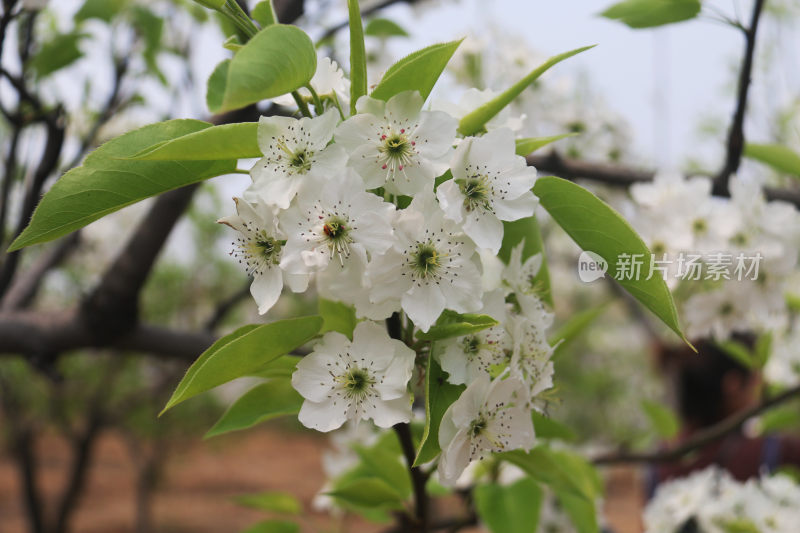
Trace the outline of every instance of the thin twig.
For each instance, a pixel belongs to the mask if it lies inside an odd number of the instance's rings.
[[[586,161],[565,157],[554,151],[544,155],[535,154],[527,156],[527,161],[529,165],[536,167],[540,174],[552,174],[572,181],[581,180],[596,182],[615,187],[626,188],[637,183],[647,183],[652,181],[656,174],[653,170],[629,167],[601,162]],[[800,191],[789,189],[781,189],[769,187],[764,187],[765,198],[769,201],[779,200],[791,203],[800,208]],[[728,192],[718,195],[725,197],[729,196]]]
[[[713,190],[715,195],[728,196],[729,179],[739,168],[745,144],[744,133],[744,122],[752,71],[758,25],[763,8],[766,0],[755,0],[752,13],[750,25],[744,33],[746,42],[744,55],[738,82],[737,100],[732,122],[729,132],[727,144],[726,157],[723,167],[714,181]]]
[[[746,421],[774,407],[784,403],[800,395],[800,385],[786,390],[749,409],[733,415],[718,423],[698,432],[681,444],[670,449],[652,452],[638,453],[632,453],[624,451],[596,457],[591,461],[597,465],[605,465],[623,463],[642,463],[665,462],[676,460],[688,454],[739,430]]]
[[[204,329],[210,332],[215,330],[231,310],[235,307],[250,294],[250,288],[251,282],[250,280],[237,291],[229,296],[218,304],[213,313],[206,323]]]

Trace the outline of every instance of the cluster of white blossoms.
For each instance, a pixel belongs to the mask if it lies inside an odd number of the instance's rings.
[[[347,421],[371,419],[382,428],[410,421],[412,400],[409,384],[418,355],[427,355],[429,348],[414,350],[388,334],[382,321],[397,313],[405,332],[428,332],[443,312],[490,314],[500,324],[472,335],[436,343],[433,352],[453,383],[469,386],[445,414],[439,439],[443,452],[440,471],[445,482],[454,481],[469,462],[487,452],[531,447],[535,439],[529,410],[543,408],[542,392],[552,386],[551,348],[544,333],[552,321],[532,283],[542,262],[540,254],[522,262],[523,242],[514,251],[507,267],[497,257],[504,236],[504,223],[532,216],[538,202],[532,191],[537,172],[516,154],[515,132],[506,127],[492,128],[482,136],[457,137],[458,119],[443,111],[425,110],[419,92],[402,92],[384,102],[364,95],[356,104],[357,113],[347,118],[342,102],[345,82],[335,63],[321,60],[315,88],[316,118],[261,117],[257,137],[263,156],[251,170],[252,184],[236,202],[237,214],[220,220],[238,232],[233,254],[253,277],[251,291],[261,314],[273,307],[286,284],[294,292],[305,292],[314,280],[319,296],[352,306],[360,320],[351,338],[330,331],[298,365],[291,382],[305,399],[298,419],[307,426],[325,432],[341,427]]]
[[[735,481],[726,471],[714,467],[710,467],[684,478],[664,483],[659,486],[654,497],[644,511],[645,533],[677,533],[687,531],[695,531],[699,533],[728,533],[732,531],[757,531],[761,533],[794,533],[800,523],[800,486],[785,474],[749,480],[743,483]]]
[[[734,177],[730,182],[731,198],[711,196],[712,183],[708,177],[687,178],[672,174],[661,174],[651,183],[633,185],[630,190],[632,201],[625,201],[619,208],[644,240],[666,271],[667,282],[682,305],[682,316],[686,324],[686,333],[691,338],[711,336],[719,340],[728,339],[733,332],[777,330],[786,326],[788,313],[785,297],[800,251],[800,214],[791,204],[780,201],[767,202],[759,183]]]

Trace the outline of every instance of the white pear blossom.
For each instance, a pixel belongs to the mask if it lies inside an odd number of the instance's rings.
[[[764,370],[766,380],[770,383],[790,387],[800,383],[800,352],[797,348],[800,344],[800,324],[795,320],[791,330],[775,337],[772,342],[770,355]]]
[[[386,102],[366,96],[361,97],[357,103],[358,114],[343,122],[336,130],[336,143],[344,147],[349,155],[349,163],[363,178],[368,189],[386,186],[387,191],[394,194],[412,195],[433,189],[434,179],[447,169],[447,158],[450,154],[456,134],[457,120],[443,112],[422,111],[423,99],[417,91],[405,91],[394,96]]]
[[[505,363],[512,346],[510,337],[501,323],[484,330],[464,336],[447,339],[437,343],[435,352],[442,369],[448,373],[448,382],[455,384],[470,383],[482,375],[490,375],[493,366]],[[479,312],[501,321],[505,318],[505,303],[502,290],[495,290],[484,295],[484,306]]]
[[[444,486],[452,486],[471,461],[484,458],[485,453],[523,449],[528,450],[535,445],[535,435],[529,410],[524,407],[527,393],[524,384],[514,377],[500,378],[492,381],[486,375],[477,377],[443,415],[439,432],[439,442],[442,452],[438,468],[439,479]]]
[[[452,179],[440,185],[436,193],[442,208],[448,218],[458,223],[463,223],[464,231],[480,248],[486,248],[496,254],[501,246],[503,234],[502,221],[513,221],[533,215],[538,201],[531,190],[536,179],[536,169],[528,165],[523,157],[516,155],[514,134],[510,129],[502,128],[488,133],[480,137],[470,137],[463,140],[456,149],[451,162]]]
[[[290,208],[280,214],[281,223],[288,235],[281,265],[286,271],[293,273],[305,273],[325,269],[329,264],[341,270],[354,251],[359,258],[366,259],[365,251],[371,254],[384,254],[394,243],[392,223],[395,212],[395,206],[364,190],[362,182],[351,169],[346,168],[324,181],[318,180],[298,194],[297,199]]]
[[[301,423],[310,428],[325,432],[341,427],[348,420],[357,421],[370,418],[380,427],[386,428],[401,422],[409,422],[411,415],[411,399],[407,389],[414,365],[415,353],[401,342],[390,338],[384,328],[373,322],[365,321],[359,323],[354,330],[352,342],[339,332],[328,332],[310,354],[300,361],[292,377],[292,385],[305,399],[298,417]]]
[[[521,316],[516,316],[511,319],[511,327],[513,342],[513,352],[509,366],[511,374],[525,384],[528,392],[527,405],[540,411],[543,411],[543,402],[539,395],[553,386],[553,377],[554,369],[551,359],[554,348],[548,343],[545,332],[541,324]]]
[[[260,117],[258,129],[258,144],[264,156],[254,166],[250,172],[253,183],[246,193],[248,201],[254,198],[268,205],[275,205],[282,209],[288,208],[291,201],[300,189],[314,176],[325,177],[340,172],[348,157],[342,147],[335,144],[328,146],[339,119],[337,110],[330,110],[324,114],[314,118]]]
[[[474,246],[453,222],[445,219],[432,193],[415,197],[409,207],[398,214],[395,224],[395,246],[384,254],[371,260],[368,269],[368,277],[370,285],[370,300],[374,305],[392,301],[396,303],[386,309],[401,307],[418,328],[427,332],[446,307],[460,313],[477,311],[481,306],[481,277],[476,263],[477,259]]]
[[[234,243],[235,247],[231,253],[246,269],[247,273],[253,277],[250,291],[258,306],[260,315],[265,313],[277,302],[285,281],[294,292],[304,292],[308,284],[308,276],[304,274],[286,274],[279,267],[283,252],[283,244],[285,236],[279,228],[273,210],[268,206],[253,204],[239,198],[234,198],[238,215],[223,218],[218,221],[238,231],[239,235]]]
[[[462,94],[457,103],[448,100],[440,99],[434,100],[431,107],[433,110],[444,111],[459,120],[465,116],[493,99],[500,94],[490,89],[481,90],[474,88],[469,88]],[[526,117],[524,114],[516,117],[511,117],[510,109],[505,107],[485,124],[485,130],[490,131],[500,128],[508,128],[515,132],[521,129]],[[462,48],[469,40],[469,39],[462,44]]]
[[[800,487],[787,476],[781,475],[751,479],[743,483],[735,480],[724,470],[712,466],[685,477],[660,484],[654,497],[648,504],[644,513],[645,533],[673,533],[684,530],[689,522],[694,524],[693,530],[709,533],[727,533],[731,531],[758,531],[762,533],[793,533],[800,522]]]
[[[349,108],[350,80],[345,77],[343,71],[337,62],[328,57],[318,57],[316,71],[309,84],[323,101],[323,106],[326,99],[332,99],[343,111]],[[284,106],[293,106],[297,104],[294,99],[289,93],[272,99],[274,103]],[[296,91],[304,101],[313,103],[312,93],[305,87],[301,87]]]

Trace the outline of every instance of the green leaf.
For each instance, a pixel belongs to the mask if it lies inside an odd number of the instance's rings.
[[[259,377],[267,379],[285,377],[290,377],[296,369],[297,364],[301,358],[293,355],[285,355],[271,361],[265,365],[249,373],[248,376]]]
[[[351,106],[351,116],[357,113],[356,106],[357,100],[362,96],[367,94],[367,77],[366,54],[362,22],[358,0],[347,0],[349,19],[350,43],[350,50]]]
[[[789,148],[784,146],[772,144],[755,144],[747,143],[744,150],[744,155],[749,158],[759,161],[768,165],[782,173],[800,177],[800,155]]]
[[[426,100],[450,59],[463,40],[435,44],[412,53],[392,65],[386,72],[370,95],[374,98],[386,101],[403,91],[418,91],[424,100]]]
[[[364,30],[365,35],[383,38],[398,36],[399,37],[408,37],[409,33],[403,28],[393,21],[385,18],[374,18],[367,23]]]
[[[744,344],[734,339],[729,339],[727,340],[716,342],[717,347],[721,349],[724,353],[748,369],[756,369],[756,362],[750,349]]]
[[[428,360],[425,378],[425,409],[426,413],[425,424],[418,452],[414,462],[414,467],[434,459],[441,451],[438,438],[441,420],[448,407],[459,398],[467,386],[450,384],[447,380],[447,375],[431,355]]]
[[[165,161],[161,162],[133,161],[127,158],[156,143],[165,141],[207,128],[211,124],[195,120],[172,120],[147,126],[125,134],[106,143],[89,155],[81,166],[71,170],[62,176],[44,196],[37,207],[28,226],[12,244],[9,250],[14,250],[34,244],[52,240],[78,229],[110,213],[149,197],[193,183],[233,171],[235,167],[235,161]]]
[[[677,416],[673,410],[664,405],[648,400],[641,401],[641,407],[659,436],[666,439],[670,439],[677,435],[680,427],[680,423]]]
[[[79,48],[80,42],[89,35],[88,34],[77,32],[71,32],[56,35],[42,45],[38,52],[30,61],[29,65],[39,79],[43,78],[61,69],[70,65],[83,56],[83,52]]]
[[[542,147],[562,139],[578,135],[576,132],[571,132],[557,135],[542,137],[516,139],[516,154],[524,157],[532,153]]]
[[[771,331],[768,331],[758,336],[753,351],[753,357],[755,365],[758,369],[763,369],[766,364],[767,363],[772,352],[772,348],[773,340]]]
[[[233,497],[233,500],[238,504],[245,507],[271,512],[287,514],[299,514],[302,510],[302,505],[293,495],[286,492],[276,491],[268,491],[255,494],[250,494]]]
[[[290,521],[278,520],[267,520],[258,523],[244,531],[243,533],[300,533],[300,528],[298,524]]]
[[[416,337],[421,340],[433,341],[462,336],[478,332],[498,324],[497,320],[487,315],[471,314],[460,314],[450,310],[445,310],[434,325],[427,332],[417,331]]]
[[[307,34],[295,26],[279,24],[273,24],[260,31],[243,46],[226,67],[222,64],[218,65],[209,81],[207,100],[210,110],[216,113],[236,109],[270,98],[289,93],[307,84],[314,75],[316,68],[316,53],[313,45]]]
[[[403,500],[396,490],[381,479],[375,477],[373,478],[360,478],[341,486],[334,490],[325,494],[335,498],[356,506],[372,508],[375,507],[382,507],[394,509],[402,509]]]
[[[694,18],[701,12],[701,0],[625,0],[611,6],[600,14],[603,17],[621,22],[634,29],[654,27],[687,20]]]
[[[154,75],[166,86],[168,81],[161,71],[157,63],[157,56],[161,48],[161,42],[164,25],[164,19],[143,6],[135,6],[130,11],[131,20],[134,27],[144,42],[145,46],[142,56],[143,55],[148,71]]]
[[[353,331],[357,323],[357,319],[355,314],[355,310],[352,306],[339,302],[329,300],[322,298],[318,298],[318,310],[320,315],[323,319],[323,325],[320,333],[324,333],[330,331],[336,331],[345,335],[352,340]]]
[[[679,326],[676,308],[669,290],[664,280],[658,273],[647,279],[652,258],[650,251],[632,227],[613,209],[586,189],[564,179],[553,177],[538,178],[533,190],[539,198],[541,204],[553,218],[582,249],[597,254],[608,263],[608,274],[641,303],[649,309],[688,344]],[[617,258],[624,254],[642,258],[641,276],[631,279],[618,275]]]
[[[265,28],[278,22],[272,3],[272,0],[264,0],[257,3],[252,10],[252,18],[257,21],[262,28]]]
[[[519,467],[534,479],[550,487],[555,491],[571,494],[593,503],[601,490],[599,479],[594,468],[581,457],[572,453],[561,451],[555,451],[545,446],[537,446],[529,452],[518,450],[497,454],[500,458]]]
[[[266,383],[260,384],[251,389],[233,403],[230,407],[210,430],[204,435],[205,439],[226,433],[246,429],[277,417],[296,414],[300,411],[304,399],[294,390],[289,379],[283,379],[273,379]]]
[[[530,478],[523,478],[510,485],[504,486],[494,483],[477,486],[473,492],[478,515],[482,521],[492,533],[536,533],[538,527],[539,515],[543,498],[543,492],[536,481]]]
[[[257,140],[258,122],[253,122],[237,123],[214,126],[160,143],[151,146],[134,155],[131,159],[152,161],[217,160],[233,160],[249,158],[258,158],[262,156]]]
[[[548,340],[551,346],[555,346],[554,352],[551,358],[555,358],[561,355],[569,344],[581,335],[603,312],[606,308],[606,304],[586,310],[580,311],[572,315],[569,320],[559,327]]]
[[[594,47],[595,45],[580,48],[560,54],[549,59],[518,82],[496,97],[463,117],[459,125],[459,132],[465,136],[474,135],[480,132],[488,121],[496,115],[552,66],[570,57]]]
[[[228,74],[231,62],[231,59],[225,59],[218,64],[210,76],[207,85],[207,90],[206,97],[207,107],[211,110],[222,108],[227,82]]]
[[[553,300],[550,285],[549,269],[547,263],[540,227],[535,216],[509,222],[503,221],[504,233],[501,248],[498,255],[506,264],[509,262],[512,249],[524,240],[522,258],[523,262],[537,253],[542,253],[542,263],[539,271],[532,281],[537,293],[543,301],[553,307]]]
[[[406,499],[410,497],[412,493],[412,484],[409,472],[406,467],[405,463],[401,463],[399,454],[379,446],[368,448],[361,446],[356,446],[355,450],[366,467],[375,473],[375,476],[383,480],[399,494],[401,498]]]
[[[74,17],[75,22],[78,23],[91,19],[96,19],[106,22],[110,22],[114,17],[122,8],[127,2],[127,0],[86,0],[78,11]]]
[[[785,432],[795,430],[800,427],[800,411],[797,401],[787,405],[783,405],[769,410],[761,416],[758,422],[758,429],[760,434],[764,435],[776,432]]]
[[[600,531],[597,520],[597,514],[595,502],[577,496],[568,492],[556,491],[556,496],[561,507],[565,513],[570,519],[575,527],[577,533],[599,533]]]
[[[574,431],[560,422],[545,416],[534,410],[531,414],[534,426],[536,437],[542,439],[556,439],[568,442],[573,442],[577,440],[577,436]]]
[[[189,398],[232,380],[246,375],[263,367],[269,362],[306,343],[316,335],[322,326],[322,319],[317,316],[306,317],[283,320],[264,325],[246,326],[218,340],[193,363],[169,400],[162,413]]]

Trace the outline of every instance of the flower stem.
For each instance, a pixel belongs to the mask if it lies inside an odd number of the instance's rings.
[[[429,533],[428,518],[428,495],[426,491],[426,487],[428,476],[420,467],[412,467],[416,455],[409,423],[398,423],[393,428],[399,439],[404,456],[408,465],[413,487],[415,499],[415,514],[414,518],[416,522],[414,531],[420,533]]]
[[[409,423],[400,423],[393,426],[401,446],[411,477],[415,501],[415,527],[414,531],[418,533],[429,533],[428,519],[429,501],[426,486],[429,475],[418,466],[413,466],[416,456],[416,452]],[[390,337],[402,341],[404,332],[401,314],[395,311],[386,321],[386,326]]]
[[[242,31],[248,40],[258,33],[258,28],[249,16],[246,14],[235,0],[227,0],[221,11],[225,15]]]
[[[317,116],[321,115],[323,112],[323,106],[319,96],[310,83],[305,86],[309,91],[312,96],[313,101],[315,109],[315,112]]]
[[[312,116],[306,102],[303,99],[297,91],[293,91],[291,94],[294,99],[297,106],[304,117],[312,118]]]

